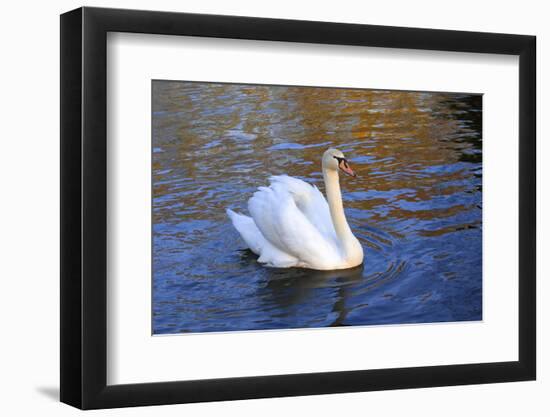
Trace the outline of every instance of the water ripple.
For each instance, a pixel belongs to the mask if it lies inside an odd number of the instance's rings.
[[[153,210],[153,327],[155,333],[182,333],[195,332],[477,320],[481,319],[481,157],[481,97],[476,95],[340,89],[257,86],[229,84],[154,81],[153,86]],[[300,269],[268,269],[259,265],[224,215],[226,206],[245,213],[247,198],[273,174],[288,174],[308,181],[324,191],[320,167],[320,154],[331,145],[344,151],[359,177],[341,179],[347,219],[366,252],[364,266],[344,271],[315,271]]]

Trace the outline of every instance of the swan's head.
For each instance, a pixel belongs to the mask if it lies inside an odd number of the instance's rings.
[[[323,169],[337,171],[341,171],[348,175],[355,177],[356,175],[350,166],[343,153],[339,150],[334,148],[330,148],[323,154],[322,163]]]

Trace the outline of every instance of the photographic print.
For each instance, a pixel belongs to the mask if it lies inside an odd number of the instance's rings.
[[[482,320],[482,95],[472,93],[401,91],[349,88],[315,87],[152,80],[152,331],[154,335],[212,332],[473,321]]]

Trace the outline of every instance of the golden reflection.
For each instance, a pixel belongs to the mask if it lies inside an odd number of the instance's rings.
[[[426,201],[448,198],[470,191],[471,168],[458,163],[472,157],[480,159],[480,120],[473,118],[468,125],[456,115],[462,102],[454,94],[371,90],[153,81],[153,192],[155,200],[154,220],[222,219],[224,207],[238,199],[244,204],[248,196],[239,193],[266,184],[268,175],[284,173],[308,179],[322,188],[320,177],[320,155],[330,145],[344,150],[359,177],[353,179],[347,178],[342,183],[345,192],[346,208],[371,211],[371,221],[382,221],[387,218],[412,219],[445,218],[472,209],[471,204],[449,203],[442,207],[428,207]],[[471,106],[481,108],[481,99],[472,95]],[[457,132],[474,137],[469,141],[455,138]]]

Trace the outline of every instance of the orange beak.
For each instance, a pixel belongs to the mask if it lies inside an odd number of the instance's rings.
[[[353,177],[356,177],[356,175],[354,171],[351,168],[347,161],[348,160],[343,159],[339,162],[338,166],[340,170],[344,172],[344,173]]]

